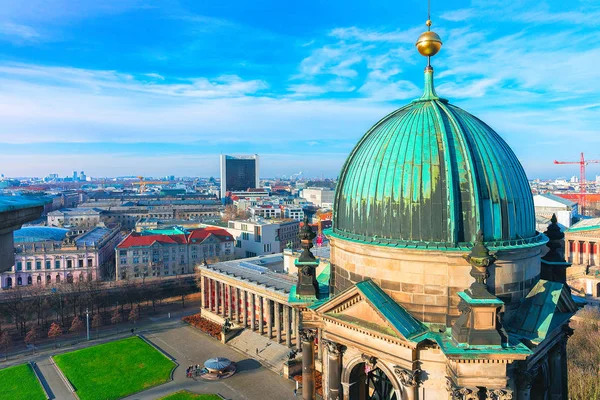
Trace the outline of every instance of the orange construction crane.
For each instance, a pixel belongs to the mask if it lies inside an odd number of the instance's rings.
[[[136,185],[140,186],[140,193],[144,193],[146,190],[146,185],[167,185],[172,183],[173,182],[165,181],[148,181],[142,176],[138,176],[139,182],[133,182],[132,185]]]
[[[580,213],[585,216],[584,211],[586,204],[586,169],[586,165],[590,163],[600,163],[600,160],[585,160],[583,151],[581,152],[579,161],[568,162],[566,161],[554,161],[554,164],[580,164],[580,178],[579,182],[580,190],[579,197]]]

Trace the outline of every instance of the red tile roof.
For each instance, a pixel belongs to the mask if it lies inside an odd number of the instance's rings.
[[[185,235],[181,234],[175,235],[162,235],[158,234],[150,235],[142,235],[136,232],[133,232],[126,237],[116,248],[143,247],[151,246],[153,243],[157,242],[165,244],[179,244],[200,243],[210,236],[213,235],[222,241],[233,241],[233,236],[224,229],[216,227],[208,227],[204,228],[194,229]]]

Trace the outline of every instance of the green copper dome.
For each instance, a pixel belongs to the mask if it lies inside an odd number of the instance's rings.
[[[365,134],[352,151],[341,172],[336,193],[332,236],[387,246],[453,249],[471,246],[475,241],[478,230],[482,229],[487,246],[497,247],[536,245],[543,241],[543,236],[536,231],[533,201],[527,178],[518,159],[503,139],[487,125],[476,117],[438,97],[433,86],[433,70],[428,66],[425,75],[425,93],[422,97],[384,117]]]

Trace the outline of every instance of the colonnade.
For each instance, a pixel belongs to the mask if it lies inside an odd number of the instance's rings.
[[[598,243],[587,240],[577,239],[576,238],[572,239],[567,238],[565,241],[565,259],[575,265],[587,265],[591,266],[598,265],[598,260],[600,249],[600,244]]]
[[[246,327],[280,343],[284,342],[287,347],[293,347],[292,337],[295,337],[295,345],[300,349],[300,339],[298,333],[298,327],[300,322],[299,311],[282,302],[278,301],[253,292],[248,289],[237,287],[210,277],[202,276],[201,280],[202,294],[202,308],[220,316],[224,318],[229,318],[232,323]]]

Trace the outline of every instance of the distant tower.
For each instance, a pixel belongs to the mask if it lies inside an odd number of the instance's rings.
[[[259,156],[255,154],[253,155],[241,155],[237,156],[225,155],[221,155],[220,163],[221,175],[221,188],[220,192],[221,198],[224,198],[227,191],[242,191],[259,187]]]
[[[78,179],[78,175],[77,171],[73,171],[73,181],[77,181]]]

